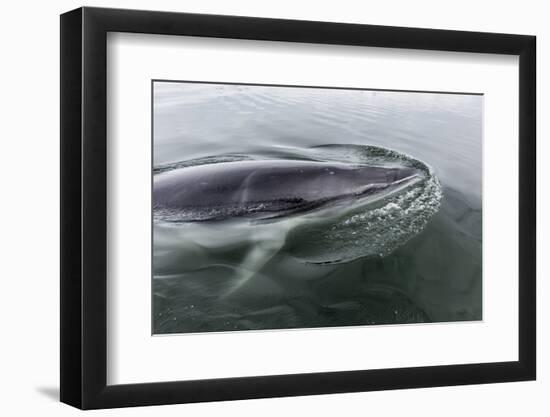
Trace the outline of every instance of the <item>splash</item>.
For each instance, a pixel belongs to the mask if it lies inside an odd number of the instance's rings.
[[[423,230],[432,216],[439,210],[442,197],[441,184],[429,166],[422,162],[406,155],[392,150],[371,146],[330,145],[312,149],[316,155],[322,155],[326,150],[326,157],[332,160],[345,160],[356,163],[390,166],[409,166],[421,171],[425,174],[416,182],[375,202],[358,205],[338,214],[321,224],[305,224],[291,231],[289,238],[292,253],[297,257],[312,263],[333,263],[346,262],[362,257],[385,257]]]

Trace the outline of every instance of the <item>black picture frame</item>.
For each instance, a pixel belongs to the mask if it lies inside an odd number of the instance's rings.
[[[82,409],[89,409],[335,393],[533,380],[536,376],[536,106],[536,38],[532,36],[274,19],[83,7],[61,15],[61,306],[60,310],[61,328],[61,401]],[[333,372],[117,385],[107,385],[107,303],[106,267],[107,223],[107,180],[106,41],[108,32],[122,32],[328,44],[517,55],[519,59],[519,274],[519,361]]]

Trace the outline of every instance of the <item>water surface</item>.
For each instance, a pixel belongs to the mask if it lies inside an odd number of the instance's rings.
[[[482,318],[481,234],[482,226],[481,182],[482,140],[482,96],[468,95],[182,83],[156,82],[154,90],[154,168],[157,173],[167,168],[196,161],[215,163],[221,158],[301,157],[312,149],[339,149],[339,158],[353,158],[353,152],[342,153],[342,149],[354,150],[367,145],[394,150],[426,164],[438,180],[442,191],[437,211],[418,232],[378,256],[361,256],[345,262],[312,262],[309,249],[325,244],[323,258],[335,245],[339,235],[327,229],[320,235],[300,233],[298,239],[288,239],[298,229],[277,227],[231,227],[211,225],[189,228],[154,221],[153,278],[153,333],[171,333],[240,330],[478,320]],[[341,253],[368,252],[367,245],[377,243],[374,239],[353,242],[351,226],[344,236],[349,249]],[[395,237],[385,225],[380,231]]]

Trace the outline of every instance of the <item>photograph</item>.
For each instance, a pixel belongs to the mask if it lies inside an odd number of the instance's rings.
[[[32,21],[42,34],[31,32],[23,48],[15,42],[16,55],[23,63],[13,68],[34,70],[46,48],[44,39],[59,49],[46,55],[57,60],[45,67],[44,79],[55,77],[55,82],[33,83],[44,92],[33,97],[50,104],[58,98],[59,106],[29,106],[20,82],[8,83],[18,94],[7,102],[22,113],[14,125],[22,140],[7,140],[22,146],[21,152],[8,152],[7,164],[21,165],[23,155],[30,186],[16,187],[33,200],[17,206],[30,213],[19,217],[35,228],[36,203],[50,197],[59,231],[22,233],[19,221],[8,221],[19,237],[8,245],[21,255],[9,277],[29,288],[29,279],[20,278],[21,264],[44,267],[48,261],[29,263],[29,250],[52,246],[51,241],[59,238],[58,255],[49,262],[59,270],[52,285],[38,272],[40,291],[9,291],[10,294],[37,295],[22,310],[20,296],[5,316],[28,335],[15,338],[17,350],[39,343],[46,351],[30,356],[36,363],[14,359],[10,380],[27,381],[35,389],[10,395],[12,408],[64,407],[66,414],[128,407],[146,416],[157,406],[170,415],[181,414],[181,408],[240,416],[263,414],[269,400],[271,414],[311,414],[312,409],[331,416],[351,406],[387,414],[388,400],[403,414],[432,403],[435,416],[450,403],[458,416],[477,411],[494,414],[495,403],[500,412],[535,416],[543,404],[537,346],[547,336],[540,329],[537,283],[541,168],[537,149],[540,37],[550,34],[542,15],[523,5],[491,19],[494,7],[424,13],[418,5],[396,15],[395,6],[373,8],[334,6],[332,11],[293,3],[292,8],[257,10],[224,2],[212,7],[153,9],[147,5],[114,8],[75,5],[60,10],[59,24],[51,31],[47,10]],[[46,171],[56,167],[58,191],[36,186]],[[32,134],[49,126],[59,131],[59,146],[50,147],[43,134]],[[43,237],[46,246],[32,244],[34,237]],[[46,109],[29,118],[29,109]],[[35,324],[39,334],[20,323]]]
[[[174,80],[152,80],[152,335],[168,334],[433,323],[483,320],[482,289],[482,214],[483,94],[466,92],[412,91],[284,85],[262,85]]]

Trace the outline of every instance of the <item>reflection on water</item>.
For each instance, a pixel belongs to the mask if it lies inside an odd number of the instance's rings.
[[[428,322],[481,319],[481,168],[482,96],[463,95],[196,84],[155,82],[154,113],[154,164],[157,171],[193,160],[205,161],[218,155],[230,155],[235,158],[263,155],[288,157],[289,152],[338,144],[338,157],[345,161],[354,157],[354,145],[375,145],[404,153],[429,165],[440,182],[443,190],[440,209],[426,224],[424,229],[383,255],[363,257],[343,263],[310,263],[313,247],[332,244],[325,235],[306,244],[308,234],[297,233],[302,239],[288,239],[297,230],[292,223],[290,227],[201,226],[189,228],[154,222],[153,331],[163,333]],[[365,248],[376,240],[353,241],[351,228],[345,235],[346,253]],[[371,222],[368,231],[377,226]]]

